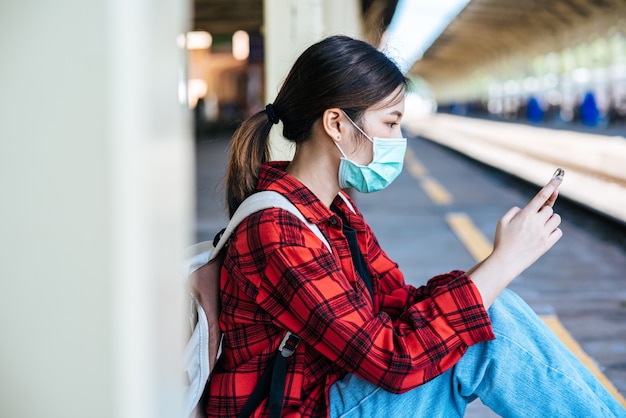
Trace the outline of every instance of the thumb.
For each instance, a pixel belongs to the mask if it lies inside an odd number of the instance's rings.
[[[510,209],[502,216],[501,221],[505,224],[507,224],[511,222],[511,221],[521,210],[519,207],[515,206]]]

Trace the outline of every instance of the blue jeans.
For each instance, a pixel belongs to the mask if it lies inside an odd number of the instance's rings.
[[[489,311],[496,339],[471,346],[465,354],[454,367],[435,379],[403,394],[393,394],[350,374],[330,388],[330,417],[358,418],[373,417],[463,417],[468,403],[479,397],[484,404],[503,417],[552,417],[556,418],[567,417],[595,418],[626,417],[626,411],[554,335],[535,314],[525,302],[511,291],[506,289],[494,303]]]

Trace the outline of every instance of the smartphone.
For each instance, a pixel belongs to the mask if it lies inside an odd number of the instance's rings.
[[[565,174],[565,170],[561,168],[557,168],[552,177],[552,179],[553,179],[560,176],[562,179]]]

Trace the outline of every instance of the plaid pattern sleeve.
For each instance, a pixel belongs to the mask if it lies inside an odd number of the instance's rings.
[[[333,382],[350,372],[391,392],[401,393],[418,386],[442,373],[457,362],[469,345],[492,338],[491,325],[477,290],[464,272],[454,272],[434,278],[425,286],[419,289],[406,285],[397,265],[384,253],[358,211],[351,212],[339,198],[334,202],[357,233],[358,242],[371,272],[374,289],[373,299],[355,271],[347,242],[342,232],[341,221],[309,191],[282,171],[267,168],[261,172],[260,185],[284,193],[309,220],[317,224],[333,247],[332,254],[317,237],[293,215],[281,209],[269,209],[252,215],[241,224],[233,237],[225,260],[221,285],[222,314],[219,323],[224,333],[223,353],[210,380],[207,412],[210,417],[236,416],[274,355],[286,329],[295,332],[303,339],[289,363],[282,416],[327,416],[328,389]],[[265,400],[254,416],[268,416],[268,406]]]

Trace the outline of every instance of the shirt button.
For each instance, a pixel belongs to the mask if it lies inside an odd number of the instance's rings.
[[[338,225],[338,221],[336,217],[332,217],[331,216],[330,221],[329,221],[332,226],[336,226]]]

